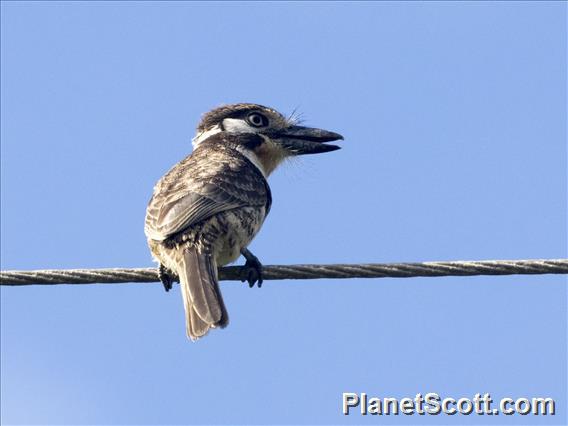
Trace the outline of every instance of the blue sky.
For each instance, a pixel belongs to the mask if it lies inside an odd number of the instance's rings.
[[[191,151],[190,139],[201,114],[222,103],[258,102],[288,113],[297,107],[308,124],[344,134],[343,150],[292,162],[271,176],[273,209],[251,249],[266,264],[549,258],[566,257],[566,2],[290,3],[2,2],[1,31],[1,269],[141,267],[152,266],[143,231],[145,207],[156,179]],[[566,424],[567,292],[565,276],[512,276],[495,277],[293,281],[267,282],[261,290],[231,281],[221,285],[232,322],[195,344],[186,340],[180,290],[166,294],[159,284],[1,288],[1,408],[3,424],[256,424],[260,423],[347,424]],[[430,392],[458,398],[488,392],[494,397],[555,397],[559,414],[553,417],[491,416],[392,416],[387,418],[341,414],[341,392],[362,392],[381,397],[403,397]]]

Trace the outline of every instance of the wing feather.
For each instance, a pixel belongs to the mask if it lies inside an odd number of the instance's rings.
[[[266,181],[258,169],[244,156],[237,151],[221,144],[212,147],[210,143],[207,147],[200,145],[192,154],[172,168],[157,184],[147,209],[145,228],[146,235],[153,240],[162,241],[175,234],[220,212],[247,206],[263,206],[270,207],[270,191]]]

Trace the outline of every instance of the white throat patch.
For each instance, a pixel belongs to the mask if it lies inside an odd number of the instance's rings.
[[[255,152],[244,147],[240,146],[239,145],[236,149],[248,159],[252,162],[255,167],[262,173],[263,177],[267,177],[266,171],[265,170],[260,160]]]

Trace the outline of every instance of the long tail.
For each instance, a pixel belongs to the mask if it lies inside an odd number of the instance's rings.
[[[228,315],[219,288],[216,263],[212,255],[205,253],[199,253],[196,249],[186,248],[179,255],[178,272],[186,316],[186,331],[189,338],[194,341],[208,333],[210,328],[225,327],[228,322]]]

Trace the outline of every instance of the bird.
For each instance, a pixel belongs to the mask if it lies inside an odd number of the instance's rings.
[[[219,286],[218,267],[234,262],[241,255],[247,260],[241,271],[241,281],[246,281],[252,288],[256,282],[260,288],[263,282],[262,265],[257,257],[249,251],[248,246],[260,229],[271,208],[272,197],[267,178],[285,159],[295,156],[331,152],[341,148],[328,142],[342,140],[343,136],[337,133],[321,129],[302,126],[293,118],[285,116],[272,108],[252,103],[239,103],[219,106],[203,115],[192,140],[193,152],[171,168],[156,184],[146,210],[144,230],[152,256],[159,263],[158,275],[166,291],[170,290],[175,279],[179,279],[185,312],[186,334],[192,342],[204,336],[213,328],[225,328],[229,319]]]

